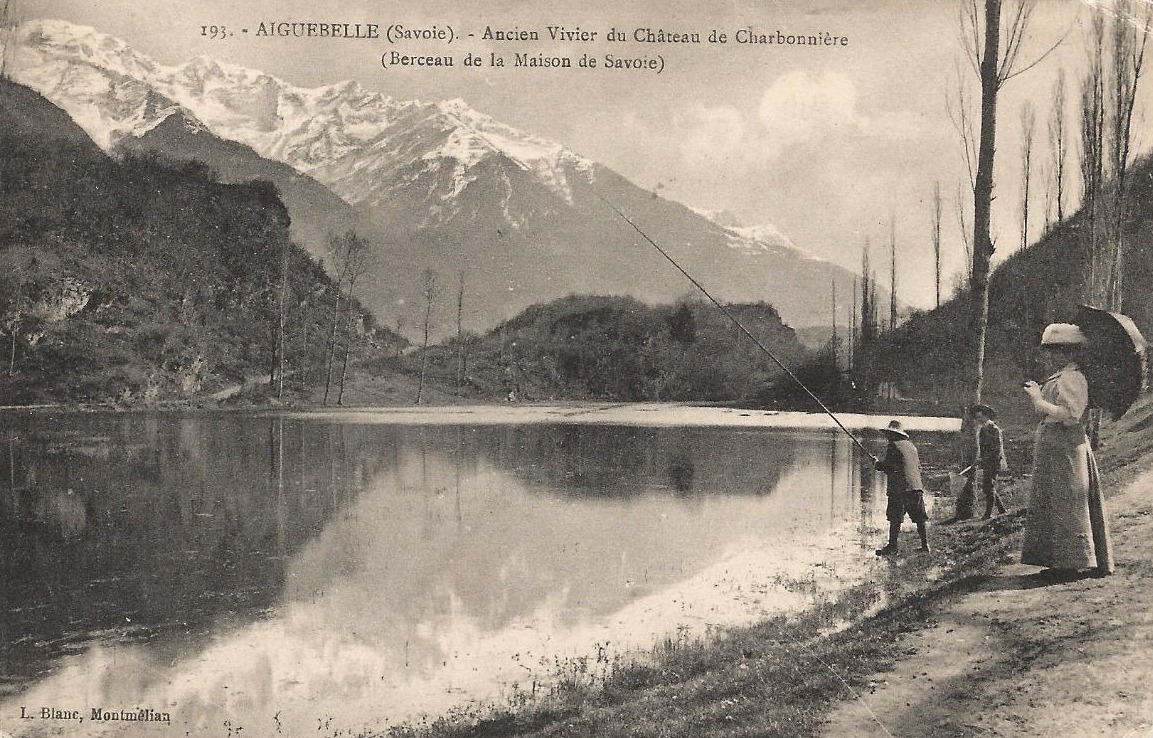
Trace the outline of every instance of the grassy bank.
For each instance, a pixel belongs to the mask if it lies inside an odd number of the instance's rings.
[[[800,616],[775,618],[752,626],[732,629],[705,641],[659,645],[648,659],[620,666],[601,683],[590,686],[571,679],[543,698],[517,706],[495,706],[448,716],[430,723],[393,729],[389,738],[475,738],[481,736],[783,736],[817,736],[832,703],[872,688],[865,676],[886,669],[898,655],[891,646],[898,635],[925,625],[927,601],[947,593],[964,575],[1004,556],[1023,517],[1015,512],[986,524],[934,529],[935,554],[895,561],[884,575]],[[880,602],[891,602],[870,618],[845,626]],[[925,577],[939,575],[930,585]]]
[[[752,626],[728,630],[701,642],[660,644],[650,655],[615,665],[598,681],[581,680],[577,674],[562,678],[547,694],[523,695],[504,705],[492,705],[390,730],[389,738],[475,738],[481,736],[820,736],[832,711],[839,705],[874,692],[877,678],[911,655],[905,635],[935,627],[943,606],[971,592],[983,578],[1014,560],[1024,522],[1028,479],[1015,479],[1001,490],[1011,511],[990,521],[932,526],[933,555],[914,554],[889,562],[878,578],[800,616],[775,618]],[[1153,409],[1146,402],[1107,430],[1100,458],[1107,490],[1115,490],[1153,459]],[[1015,634],[1017,659],[1008,678],[1016,678],[1036,662],[1041,648],[1026,628]],[[952,514],[952,498],[939,499],[934,517],[940,521]],[[951,658],[947,652],[929,655],[939,661]],[[872,718],[883,734],[889,733],[875,714]],[[1118,518],[1142,513],[1122,510]]]

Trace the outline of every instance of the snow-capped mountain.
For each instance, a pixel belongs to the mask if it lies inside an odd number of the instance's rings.
[[[819,257],[807,253],[796,245],[774,225],[768,224],[745,226],[736,215],[728,211],[691,208],[698,215],[725,229],[730,239],[730,245],[734,248],[750,251],[762,251],[779,253],[783,251],[793,252],[814,261],[826,261]]]
[[[435,168],[451,160],[452,185],[448,195],[457,194],[470,180],[469,169],[488,156],[501,152],[565,196],[567,189],[564,170],[569,165],[588,171],[593,165],[556,144],[513,129],[473,110],[460,100],[432,103],[407,102],[364,91],[355,80],[313,89],[297,88],[269,74],[199,56],[178,67],[164,67],[138,53],[119,40],[90,28],[52,20],[33,20],[17,30],[18,54],[14,66],[17,78],[53,100],[57,98],[97,143],[108,150],[127,135],[140,136],[182,108],[217,136],[248,145],[261,156],[285,163],[325,183],[349,202],[375,204],[373,194],[400,166],[418,158]]]
[[[653,196],[610,170],[557,144],[498,122],[458,100],[431,103],[399,101],[347,81],[312,89],[299,88],[266,73],[200,57],[175,67],[160,65],[105,33],[60,21],[34,20],[18,28],[11,75],[61,107],[104,149],[154,147],[183,158],[202,158],[230,179],[271,178],[282,188],[295,225],[311,223],[308,246],[319,256],[330,221],[316,221],[319,212],[336,213],[307,183],[320,182],[358,214],[334,220],[354,224],[379,248],[374,278],[361,298],[386,321],[419,301],[420,272],[436,269],[446,287],[463,274],[470,327],[486,328],[535,302],[580,292],[630,294],[646,300],[672,300],[694,288],[619,216],[623,213],[722,300],[771,302],[792,326],[828,321],[827,297],[832,281],[848,295],[853,276],[848,271],[808,256],[772,226],[743,227]],[[272,162],[292,168],[277,171]]]

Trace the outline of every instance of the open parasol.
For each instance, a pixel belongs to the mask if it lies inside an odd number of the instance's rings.
[[[1089,405],[1107,410],[1115,420],[1125,413],[1145,388],[1146,366],[1146,343],[1139,330],[1130,318],[1122,314],[1107,311],[1080,304],[1077,311],[1076,322],[1088,340],[1088,350],[1081,367],[1089,385]]]

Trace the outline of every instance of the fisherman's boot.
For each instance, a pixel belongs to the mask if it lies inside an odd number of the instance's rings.
[[[1006,514],[1006,509],[995,488],[987,491],[985,496],[986,498],[986,507],[983,519],[988,521],[991,517],[995,504],[998,514]]]
[[[890,522],[889,541],[886,546],[875,551],[876,556],[896,556],[899,552],[898,539],[902,522],[898,521],[896,522]]]
[[[932,552],[927,539],[927,524],[923,522],[917,524],[918,533],[921,541],[921,550],[926,553]]]

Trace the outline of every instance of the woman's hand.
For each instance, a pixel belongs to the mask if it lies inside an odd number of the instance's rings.
[[[1041,399],[1041,386],[1036,382],[1031,380],[1024,383],[1024,391],[1035,401]]]

